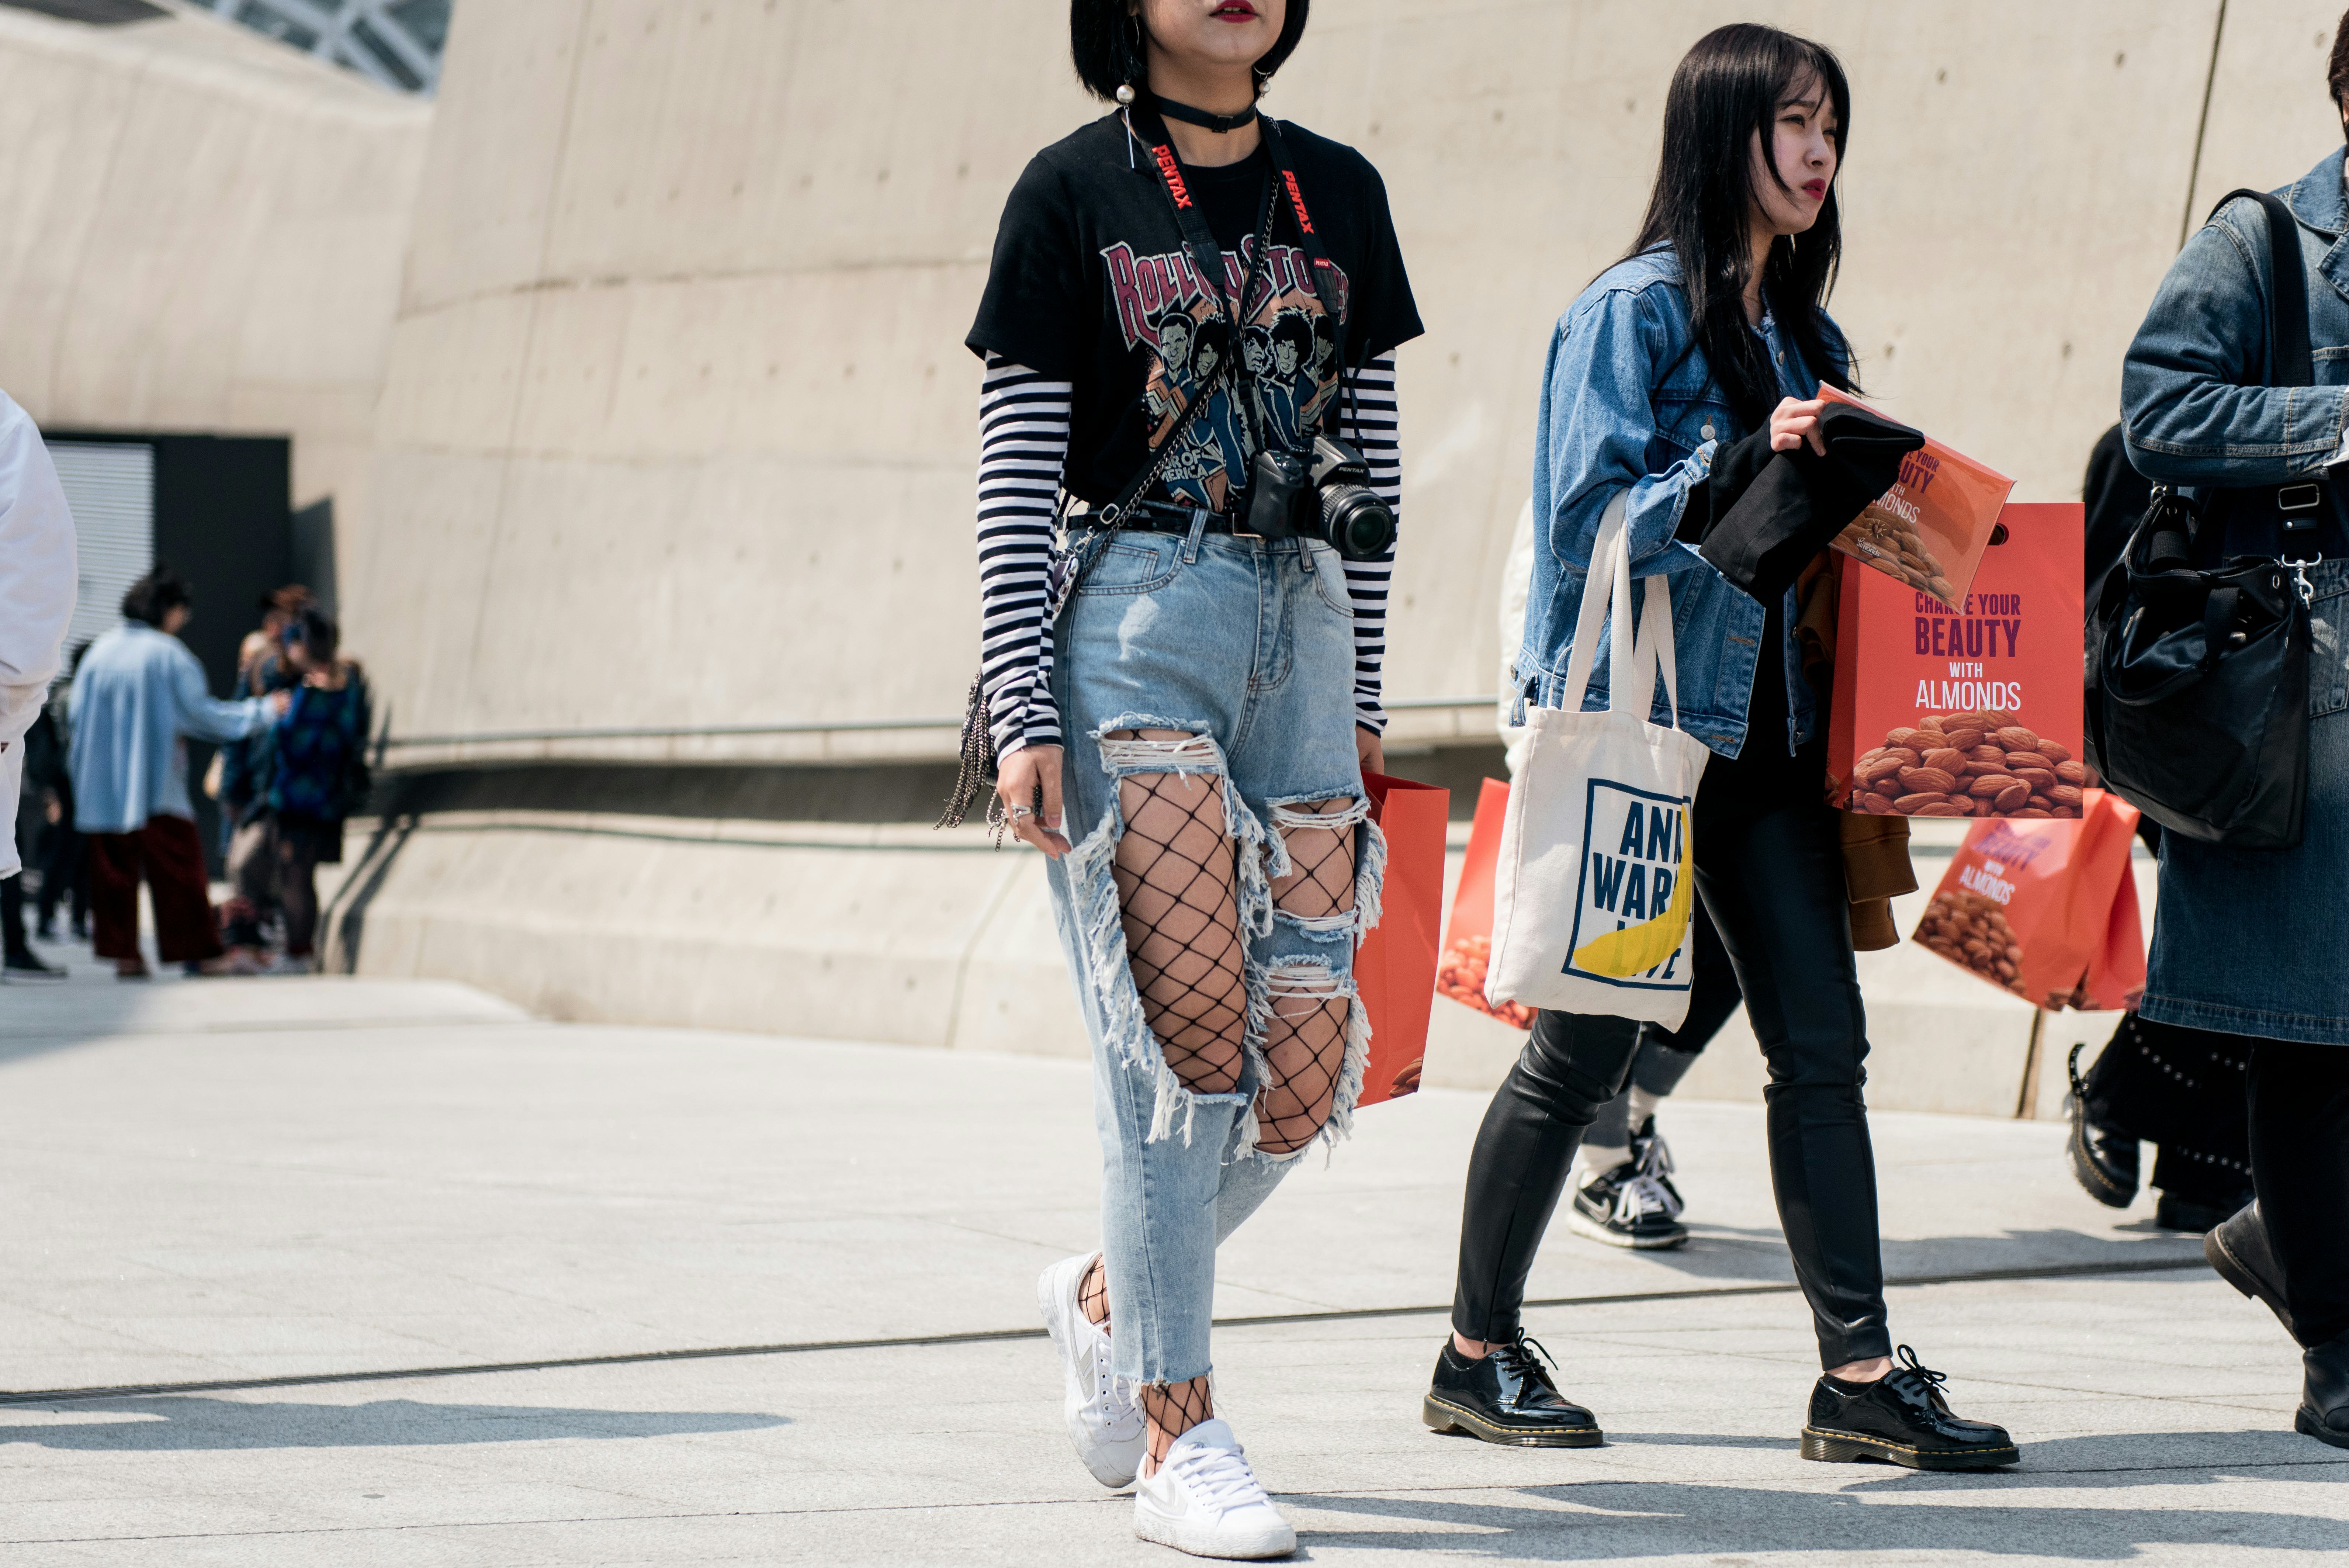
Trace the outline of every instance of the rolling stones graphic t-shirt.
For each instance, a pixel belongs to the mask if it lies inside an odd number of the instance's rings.
[[[1258,433],[1280,450],[1301,450],[1340,392],[1340,341],[1347,369],[1359,369],[1422,332],[1379,174],[1361,154],[1283,120],[1280,130],[1309,214],[1335,275],[1316,276],[1286,196],[1277,202],[1271,243],[1253,296],[1239,310],[1239,342],[1182,244],[1182,230],[1148,148],[1113,114],[1039,153],[1011,192],[998,235],[989,280],[967,346],[1074,384],[1066,488],[1094,506],[1111,503],[1147,462],[1220,361],[1237,353],[1247,374],[1229,373],[1186,430],[1154,495],[1221,512],[1234,510],[1245,490]],[[1263,147],[1237,165],[1178,170],[1223,254],[1222,294],[1236,302],[1254,259],[1257,230],[1275,172]],[[1243,418],[1235,392],[1250,397],[1254,419]]]

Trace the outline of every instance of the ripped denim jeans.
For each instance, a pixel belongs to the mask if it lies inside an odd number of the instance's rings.
[[[1053,683],[1066,734],[1064,799],[1072,853],[1050,868],[1056,920],[1092,1035],[1103,1172],[1103,1241],[1115,1375],[1136,1384],[1178,1383],[1207,1373],[1216,1245],[1255,1210],[1311,1144],[1345,1137],[1361,1088],[1370,1033],[1351,973],[1356,943],[1377,919],[1385,852],[1362,795],[1354,735],[1352,618],[1340,557],[1325,545],[1195,535],[1125,534],[1111,544],[1058,624]]]

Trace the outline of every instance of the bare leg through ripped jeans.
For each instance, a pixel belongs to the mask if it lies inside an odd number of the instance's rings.
[[[1230,1096],[1241,1085],[1248,1058],[1250,995],[1239,902],[1240,855],[1260,852],[1240,845],[1227,818],[1223,778],[1216,773],[1128,773],[1118,779],[1120,814],[1125,825],[1112,864],[1130,969],[1150,1027],[1169,1069],[1193,1095]],[[1318,1137],[1331,1114],[1348,1044],[1351,995],[1326,960],[1299,956],[1276,961],[1262,979],[1261,1072],[1254,1105],[1260,1156],[1293,1156]],[[1308,940],[1353,940],[1358,802],[1342,797],[1274,809],[1274,825],[1284,844],[1271,885],[1273,908]],[[1178,1437],[1215,1413],[1209,1378],[1204,1376],[1180,1383],[1144,1385],[1140,1397],[1148,1425],[1148,1465],[1153,1471]],[[1115,731],[1102,736],[1104,758],[1128,766],[1161,755],[1171,764],[1220,761],[1214,740],[1186,731]],[[1107,1327],[1111,1307],[1098,1258],[1080,1291],[1088,1317]]]

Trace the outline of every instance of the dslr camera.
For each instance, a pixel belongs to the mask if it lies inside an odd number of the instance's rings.
[[[1263,452],[1254,461],[1247,530],[1251,534],[1272,539],[1304,537],[1326,542],[1348,560],[1369,560],[1383,556],[1394,544],[1398,527],[1393,513],[1371,487],[1368,462],[1354,448],[1330,436],[1319,435],[1309,452]]]

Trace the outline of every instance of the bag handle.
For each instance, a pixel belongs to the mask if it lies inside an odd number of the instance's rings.
[[[2304,266],[2298,236],[2297,218],[2286,202],[2271,193],[2239,188],[2223,196],[2211,210],[2209,222],[2230,202],[2240,197],[2253,200],[2262,207],[2267,221],[2271,297],[2268,321],[2270,337],[2266,384],[2277,387],[2308,386],[2313,383],[2313,358],[2310,348]]]
[[[1632,624],[1633,583],[1627,519],[1629,491],[1625,489],[1608,503],[1596,536],[1559,701],[1562,711],[1582,711],[1595,664],[1596,643],[1602,617],[1607,618],[1614,653],[1608,712],[1629,712],[1644,721],[1650,714],[1660,665],[1674,728],[1678,728],[1676,648],[1668,584],[1660,575],[1645,578],[1645,602],[1636,632]]]
[[[1596,534],[1564,682],[1559,694],[1559,707],[1569,713],[1582,711],[1595,661],[1595,647],[1601,618],[1610,611],[1615,579],[1610,571],[1602,593],[1600,569],[1611,566],[1616,542],[1627,534],[1628,488],[1608,502]],[[1628,588],[1628,545],[1626,541],[1624,575]]]

